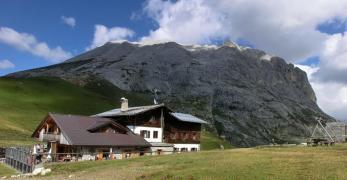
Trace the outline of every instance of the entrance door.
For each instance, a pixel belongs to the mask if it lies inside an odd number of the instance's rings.
[[[162,153],[162,149],[157,149],[157,155],[160,155]]]
[[[109,149],[98,149],[96,150],[97,154],[96,158],[97,156],[97,160],[100,160],[107,159],[109,154]]]

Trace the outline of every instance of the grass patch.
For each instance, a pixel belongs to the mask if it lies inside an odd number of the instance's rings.
[[[7,165],[0,164],[0,178],[4,176],[8,176],[13,175],[17,173],[14,169],[11,168],[6,166]]]
[[[226,141],[219,138],[218,137],[217,135],[207,131],[202,131],[201,136],[201,150],[206,150],[221,149],[221,144],[224,148],[225,149],[229,149],[233,148],[231,144]]]
[[[53,169],[52,175],[46,178],[53,179],[61,179],[71,175],[76,179],[97,179],[101,177],[104,179],[347,179],[347,161],[347,145],[339,145],[334,147],[298,147],[276,148],[252,148],[224,150],[204,151],[196,153],[190,153],[160,156],[144,157],[126,160],[112,161],[94,161],[60,164],[53,164],[46,166]]]

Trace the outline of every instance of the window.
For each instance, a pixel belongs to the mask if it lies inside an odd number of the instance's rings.
[[[153,131],[153,138],[156,139],[158,138],[158,131]]]
[[[181,152],[187,152],[188,150],[188,148],[181,148]]]
[[[141,130],[140,132],[140,136],[144,138],[150,138],[150,131],[146,130]]]

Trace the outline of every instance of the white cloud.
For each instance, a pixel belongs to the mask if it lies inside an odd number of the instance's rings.
[[[324,43],[324,48],[321,53],[320,58],[319,70],[318,71],[315,75],[315,79],[326,82],[334,82],[347,84],[347,36],[345,35],[340,34],[330,35],[329,37]]]
[[[15,66],[15,64],[14,64],[10,61],[6,59],[2,60],[0,60],[0,69],[5,69],[14,68]]]
[[[159,25],[158,29],[151,31],[148,37],[143,37],[141,41],[175,41],[184,44],[194,44],[211,43],[213,39],[220,38],[228,38],[230,34],[224,30],[226,30],[224,26],[226,20],[223,14],[217,12],[206,4],[205,2],[197,0],[191,1],[177,1],[175,4],[169,1],[153,0],[149,1],[145,9],[149,16],[156,20]]]
[[[322,82],[318,81],[316,82],[311,82],[311,84],[316,94],[318,102],[317,102],[320,107],[327,113],[334,116],[336,119],[347,121],[347,85],[345,84],[334,82]]]
[[[0,43],[3,43],[13,47],[19,50],[25,51],[37,56],[41,57],[52,62],[59,62],[63,60],[65,60],[71,57],[71,53],[65,51],[59,46],[55,48],[51,48],[44,42],[39,42],[33,35],[25,33],[21,33],[16,31],[13,29],[6,27],[0,27]]]
[[[181,43],[200,43],[198,44],[209,43],[215,39],[230,38],[234,41],[239,38],[246,39],[259,48],[268,52],[285,58],[289,61],[295,62],[316,54],[322,51],[324,41],[328,38],[328,35],[321,33],[316,30],[317,25],[336,16],[343,17],[347,17],[347,1],[333,0],[329,1],[321,0],[309,0],[305,1],[297,0],[290,1],[284,0],[271,0],[267,1],[257,0],[251,1],[229,0],[210,1],[206,0],[182,0],[173,2],[169,1],[153,0],[149,0],[145,6],[144,11],[158,24],[158,28],[149,32],[148,36],[143,38],[143,40],[172,40]]]
[[[347,36],[340,34],[336,34],[331,36],[325,41],[324,46],[325,47],[321,57],[322,59],[323,65],[332,68],[336,68],[336,70],[347,70]]]
[[[110,41],[122,40],[133,37],[135,33],[130,29],[121,27],[117,27],[107,28],[106,26],[102,25],[95,25],[95,30],[94,37],[92,43],[87,49],[88,50],[93,48],[98,47]]]
[[[76,22],[75,18],[71,17],[61,16],[61,20],[64,21],[62,22],[73,28],[74,27],[76,26]]]

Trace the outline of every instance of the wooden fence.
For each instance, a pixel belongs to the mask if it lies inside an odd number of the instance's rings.
[[[5,163],[23,173],[30,173],[34,170],[35,166],[42,167],[43,164],[56,162],[70,162],[92,160],[112,160],[133,158],[141,156],[155,156],[168,154],[181,153],[187,153],[189,152],[166,151],[136,151],[116,153],[109,152],[95,153],[40,153],[32,154],[30,148],[20,147],[12,147],[6,149],[5,158]]]
[[[58,162],[71,162],[80,161],[93,160],[91,161],[98,160],[117,160],[133,158],[143,156],[155,156],[172,154],[181,153],[190,153],[187,151],[188,152],[167,151],[131,151],[132,152],[111,153],[113,152],[92,153],[39,153],[34,157],[36,157],[34,160],[34,164]]]
[[[5,163],[10,166],[14,168],[23,173],[30,173],[33,171],[34,167],[34,157],[31,153],[29,148],[21,147],[15,147],[10,148],[7,148],[5,154]]]

